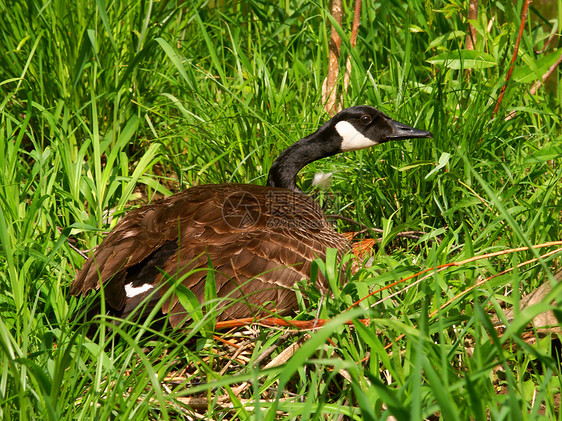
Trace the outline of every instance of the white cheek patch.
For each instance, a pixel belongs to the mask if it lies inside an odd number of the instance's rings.
[[[378,143],[366,137],[361,133],[350,123],[346,121],[339,121],[335,126],[337,132],[342,138],[341,150],[344,151],[358,150],[366,148],[373,146]]]
[[[125,289],[126,295],[127,298],[131,298],[136,296],[151,289],[154,289],[152,285],[147,283],[139,287],[133,287],[131,283],[125,285]]]

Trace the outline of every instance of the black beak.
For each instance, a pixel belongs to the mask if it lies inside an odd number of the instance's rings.
[[[414,138],[432,138],[431,132],[424,130],[420,130],[394,120],[389,118],[387,121],[392,130],[392,133],[386,136],[386,140],[394,140]]]

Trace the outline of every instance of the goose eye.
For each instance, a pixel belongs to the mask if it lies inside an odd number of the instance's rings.
[[[372,119],[370,115],[364,115],[360,117],[360,123],[364,125],[369,125],[367,124],[371,123]]]

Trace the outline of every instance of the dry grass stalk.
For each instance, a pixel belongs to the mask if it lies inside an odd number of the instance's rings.
[[[337,83],[339,75],[339,63],[341,42],[341,38],[335,28],[332,25],[331,30],[331,36],[329,44],[329,54],[328,75],[324,81],[322,89],[323,99],[326,111],[333,117],[337,112]],[[340,0],[332,0],[331,15],[341,28],[343,14],[342,1]]]
[[[331,37],[329,45],[329,53],[328,74],[323,83],[322,90],[322,98],[325,105],[325,110],[332,116],[343,109],[343,99],[349,86],[352,66],[350,56],[347,57],[343,82],[343,88],[338,98],[339,61],[341,53],[341,38],[333,25],[331,28]],[[350,42],[352,49],[356,45],[358,31],[360,24],[360,17],[362,0],[355,0],[354,17]],[[341,0],[332,0],[331,15],[340,27],[342,26],[343,9]]]
[[[469,22],[468,25],[468,29],[465,44],[465,48],[468,50],[473,50],[476,44],[477,38],[477,32],[475,27]],[[470,0],[468,13],[467,17],[469,21],[471,20],[478,20],[478,12],[479,4],[478,0]]]
[[[350,42],[351,48],[355,48],[357,37],[358,31],[360,24],[360,17],[362,0],[356,0],[355,2],[354,17]],[[351,62],[351,55],[348,55],[346,62],[346,66],[344,76],[344,81],[343,92],[340,98],[338,108],[339,110],[343,109],[343,100],[349,86],[352,67]]]

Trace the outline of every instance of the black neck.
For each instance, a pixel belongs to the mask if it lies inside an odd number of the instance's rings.
[[[279,187],[295,191],[299,191],[296,185],[296,177],[298,173],[303,167],[312,162],[341,152],[341,138],[333,127],[329,124],[325,124],[314,133],[298,141],[283,152],[280,155],[273,163],[268,176],[267,185],[273,187]]]

